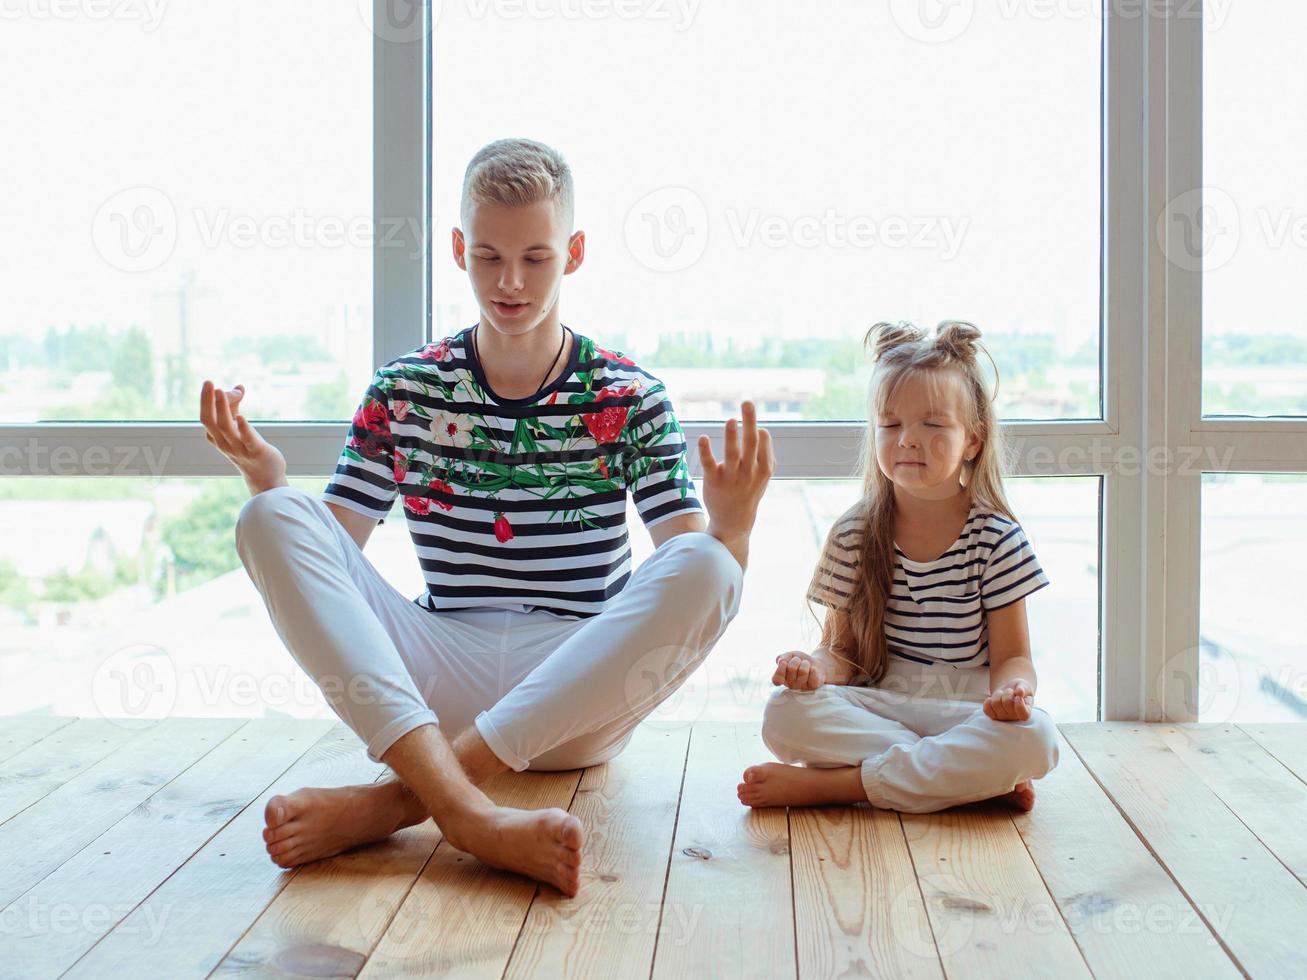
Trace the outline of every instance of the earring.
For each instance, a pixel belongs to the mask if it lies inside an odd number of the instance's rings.
[[[969,470],[974,467],[974,458],[967,458],[959,474],[959,486],[964,489],[967,487],[969,478],[968,474]]]

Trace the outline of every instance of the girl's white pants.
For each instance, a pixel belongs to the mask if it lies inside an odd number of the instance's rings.
[[[256,494],[243,506],[236,527],[237,552],[264,600],[276,630],[296,661],[318,684],[335,713],[364,741],[369,758],[377,763],[397,739],[423,724],[438,723],[449,739],[473,723],[493,753],[514,771],[584,768],[611,759],[627,745],[636,726],[694,673],[738,611],[744,579],[740,565],[721,542],[704,532],[675,535],[644,561],[601,614],[579,620],[537,609],[529,612],[491,608],[430,612],[404,596],[376,570],[321,499],[297,488],[279,487]]]
[[[1049,713],[1035,706],[1028,721],[995,721],[981,707],[989,692],[988,669],[920,665],[891,656],[889,670],[875,688],[824,685],[810,692],[778,687],[764,709],[762,741],[783,762],[818,767],[859,766],[868,800],[873,806],[912,813],[930,812],[1007,793],[1019,782],[1041,778],[1057,765],[1059,754],[1057,731]]]

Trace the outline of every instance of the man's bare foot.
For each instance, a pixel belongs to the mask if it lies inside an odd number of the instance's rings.
[[[861,779],[860,766],[843,766],[835,768],[809,768],[777,763],[765,763],[749,767],[744,771],[743,780],[737,786],[737,796],[743,804],[754,807],[798,806],[866,802],[867,798]]]
[[[1035,792],[1031,781],[1027,780],[1017,784],[1011,792],[993,798],[997,800],[1010,803],[1024,811],[1032,811],[1035,800]]]
[[[579,819],[560,808],[529,810],[494,806],[464,817],[446,820],[441,825],[448,843],[459,850],[471,853],[486,865],[523,874],[554,886],[565,895],[575,896],[579,889],[583,831]]]
[[[418,823],[427,818],[426,810],[397,780],[379,783],[332,788],[303,788],[289,794],[272,796],[265,805],[265,846],[272,860],[284,869],[338,854],[353,847],[385,839],[402,827]]]

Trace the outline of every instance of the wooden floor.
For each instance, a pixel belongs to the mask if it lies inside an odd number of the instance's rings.
[[[620,758],[584,772],[507,775],[487,788],[499,802],[520,807],[562,806],[579,816],[588,832],[581,894],[575,899],[486,867],[444,843],[431,820],[370,847],[288,872],[269,862],[260,834],[265,799],[302,786],[367,782],[383,775],[351,732],[329,721],[167,719],[132,729],[112,720],[27,717],[0,719],[0,977],[398,976],[801,977],[1307,977],[1307,725],[1065,724],[1059,766],[1037,785],[1037,806],[1029,815],[987,802],[922,816],[855,806],[748,812],[733,795],[743,766],[769,758],[753,724],[703,723],[677,728],[643,726]]]

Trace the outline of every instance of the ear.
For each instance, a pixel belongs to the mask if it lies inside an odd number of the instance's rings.
[[[585,232],[577,231],[569,238],[567,261],[564,272],[565,275],[573,273],[582,265],[585,255]]]
[[[458,227],[452,228],[452,238],[451,242],[454,258],[456,263],[461,270],[466,271],[467,269],[465,254],[465,241],[463,233]]]

